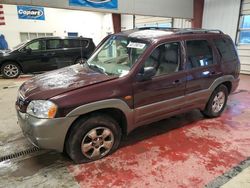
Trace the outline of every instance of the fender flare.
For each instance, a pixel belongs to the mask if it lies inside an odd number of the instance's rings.
[[[134,110],[129,107],[125,102],[119,99],[106,99],[108,100],[103,100],[90,103],[82,105],[76,108],[67,114],[66,117],[76,117],[92,112],[99,110],[110,108],[113,108],[121,110],[124,114],[126,118],[127,122],[127,132],[131,132],[129,131],[133,128],[131,126],[134,122]]]

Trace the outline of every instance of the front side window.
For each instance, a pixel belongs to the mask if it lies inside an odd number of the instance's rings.
[[[59,39],[50,39],[52,40],[48,40],[47,43],[47,49],[58,49],[62,48],[62,41]]]
[[[244,15],[241,17],[241,21],[239,29],[239,43],[242,44],[250,44],[250,15]]]
[[[45,41],[43,41],[39,40],[39,41],[32,42],[28,44],[25,48],[27,51],[27,49],[31,49],[33,51],[38,51],[45,50]]]
[[[172,73],[177,72],[179,71],[180,63],[180,44],[177,42],[172,42],[174,43],[169,43],[161,45],[154,50],[146,61],[144,67],[154,67],[156,70],[156,76],[171,74]]]
[[[237,59],[237,54],[233,44],[231,40],[225,38],[221,38],[219,39],[215,39],[214,42],[217,49],[223,61],[231,61]]]
[[[111,36],[110,38],[106,40],[87,62],[88,66],[92,68],[98,69],[102,72],[106,74],[112,75],[116,75],[121,77],[127,75],[132,67],[136,62],[139,57],[141,56],[148,46],[146,42],[142,41],[138,41],[138,39],[136,39],[125,37],[115,36]]]
[[[213,59],[213,55],[212,50],[207,40],[194,40],[192,41],[188,41],[186,42],[187,50],[187,59],[188,57],[187,68],[189,69],[201,67],[208,66],[214,63]]]

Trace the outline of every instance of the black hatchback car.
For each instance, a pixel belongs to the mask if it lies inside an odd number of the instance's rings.
[[[93,52],[95,48],[95,44],[91,38],[76,37],[69,37],[65,38],[57,37],[42,37],[44,38],[39,38],[26,42],[20,44],[16,47],[11,50],[0,53],[0,61],[1,73],[4,78],[14,78],[18,77],[22,73],[28,73],[41,72],[48,71],[60,68],[74,64],[79,63],[88,59]]]

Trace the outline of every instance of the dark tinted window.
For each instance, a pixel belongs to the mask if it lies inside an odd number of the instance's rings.
[[[87,45],[87,41],[85,40],[71,39],[65,39],[64,42],[64,48],[78,48],[82,46],[83,47],[85,47]]]
[[[52,40],[47,40],[47,49],[58,49],[62,48],[62,41],[59,39],[50,39]]]
[[[214,40],[215,45],[222,58],[223,61],[229,61],[237,59],[237,55],[233,44],[231,41],[231,40],[224,38],[220,38],[222,39],[218,39]]]
[[[65,39],[64,42],[64,48],[75,48],[80,47],[80,40],[70,39]]]
[[[186,42],[187,46],[188,67],[189,68],[194,68],[206,66],[213,64],[213,55],[212,50],[207,40],[195,40],[193,41],[188,41]]]
[[[164,44],[158,47],[154,50],[146,61],[145,63],[145,67],[155,67],[157,71],[156,76],[178,72],[180,63],[180,46],[178,42],[173,42],[175,43],[170,43]]]

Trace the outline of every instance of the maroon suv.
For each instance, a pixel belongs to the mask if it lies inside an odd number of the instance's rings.
[[[104,39],[87,62],[83,64],[79,64],[37,76],[26,82],[20,87],[16,104],[18,120],[24,134],[35,145],[41,148],[54,149],[61,152],[66,151],[71,158],[77,163],[87,162],[99,159],[113,152],[118,148],[122,135],[126,135],[139,126],[147,124],[194,109],[200,109],[203,114],[208,117],[216,117],[220,115],[226,106],[228,95],[238,87],[240,64],[235,47],[230,37],[217,30],[165,29],[155,29],[146,28],[127,31],[109,36]]]

